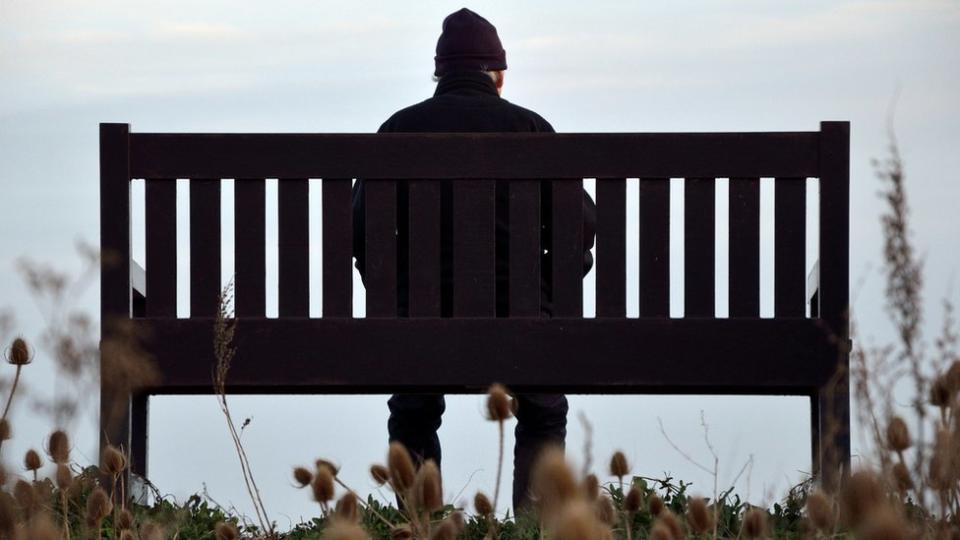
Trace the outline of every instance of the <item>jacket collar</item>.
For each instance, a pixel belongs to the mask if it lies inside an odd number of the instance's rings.
[[[438,81],[434,96],[450,93],[465,94],[475,95],[476,94],[485,94],[499,97],[495,84],[488,74],[477,71],[475,72],[456,72],[445,75]]]

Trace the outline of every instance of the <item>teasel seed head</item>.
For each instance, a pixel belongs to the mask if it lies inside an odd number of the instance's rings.
[[[41,514],[29,522],[26,527],[26,538],[33,540],[59,540],[63,537],[61,532],[57,526],[46,516]]]
[[[11,436],[11,429],[9,421],[5,418],[0,421],[0,441],[10,440]]]
[[[29,348],[25,340],[19,337],[14,339],[7,352],[7,360],[9,364],[20,366],[29,364],[32,360],[32,356]]]
[[[576,497],[578,492],[578,485],[569,466],[565,460],[563,450],[558,447],[552,446],[547,448],[541,453],[534,466],[532,473],[532,488],[541,516],[548,518],[556,515],[564,504]]]
[[[944,376],[946,380],[949,389],[951,393],[957,393],[960,389],[960,360],[955,360],[947,370]]]
[[[683,540],[685,537],[681,523],[675,514],[668,509],[664,509],[658,519],[661,522],[665,525],[670,532],[671,536],[675,540]]]
[[[687,521],[691,528],[696,534],[700,535],[708,531],[713,529],[713,515],[709,510],[705,500],[700,497],[694,497],[688,500],[688,508]]]
[[[431,459],[424,462],[417,473],[414,482],[414,493],[415,505],[419,510],[432,513],[443,507],[443,502],[442,481],[440,471],[434,460]]]
[[[358,523],[360,519],[360,515],[358,505],[358,500],[355,494],[351,492],[346,492],[337,502],[335,508],[335,513],[338,518],[353,523]]]
[[[389,468],[379,464],[375,464],[370,466],[370,472],[371,476],[378,486],[381,486],[389,481],[390,475]]]
[[[594,501],[595,511],[597,519],[608,526],[612,526],[617,520],[616,510],[610,497],[606,496],[601,496]]]
[[[882,505],[869,512],[862,525],[858,528],[856,537],[866,540],[907,540],[914,537],[909,532],[905,518],[888,505]]]
[[[474,503],[475,508],[478,514],[482,516],[491,516],[494,512],[490,499],[482,492],[478,492],[475,496]]]
[[[639,511],[642,505],[642,491],[636,486],[632,486],[628,492],[624,500],[624,509],[631,514]]]
[[[851,474],[841,488],[840,496],[841,508],[841,516],[849,528],[857,528],[870,510],[882,503],[884,495],[879,481],[873,473],[865,471],[858,471]]]
[[[599,480],[596,475],[591,473],[584,478],[583,485],[585,494],[588,500],[594,501],[599,497],[600,491],[600,487]]]
[[[649,511],[652,516],[657,517],[664,511],[665,507],[663,500],[654,492],[650,497],[648,503]]]
[[[121,530],[128,530],[133,528],[134,524],[134,518],[132,514],[129,509],[124,508],[120,513],[117,520],[117,527]]]
[[[325,504],[334,498],[334,477],[328,467],[321,467],[317,469],[312,480],[311,485],[315,501],[320,503]]]
[[[750,539],[761,538],[766,535],[767,523],[767,515],[765,511],[757,508],[752,508],[745,513],[743,524],[743,533],[746,538]]]
[[[621,479],[629,473],[629,466],[626,458],[622,451],[617,450],[611,458],[609,469],[612,476],[615,476]]]
[[[567,502],[552,523],[549,537],[553,540],[578,540],[585,539],[598,540],[611,538],[609,528],[596,517],[596,508],[591,508],[591,504],[581,499],[575,499]]]
[[[458,516],[460,513],[455,513],[440,522],[433,530],[430,535],[430,540],[456,540],[462,529],[462,517],[459,522],[454,516]]]
[[[32,515],[38,503],[35,491],[31,484],[21,479],[16,482],[13,489],[13,496],[22,511],[28,516]]]
[[[87,500],[86,513],[86,518],[88,526],[93,527],[98,527],[101,520],[110,514],[112,510],[112,504],[108,495],[101,487],[97,487],[92,491]]]
[[[236,527],[230,523],[221,521],[216,524],[215,529],[215,536],[217,540],[236,540],[239,535]]]
[[[906,492],[914,488],[914,484],[910,473],[906,465],[902,462],[898,462],[892,466],[892,470],[891,470],[894,482],[899,492]]]
[[[498,421],[502,422],[510,417],[512,413],[511,408],[510,397],[505,387],[499,384],[495,384],[490,387],[488,394],[487,401],[488,416],[490,420]]]
[[[650,531],[649,540],[674,540],[672,533],[669,528],[662,522],[658,520],[653,526]]]
[[[24,459],[24,465],[26,470],[34,472],[41,468],[43,464],[42,459],[37,451],[33,449],[29,449],[25,454]]]
[[[907,449],[911,444],[909,432],[906,422],[901,417],[895,416],[889,422],[886,433],[888,446],[895,452],[901,452]]]
[[[117,448],[111,445],[106,445],[102,454],[102,461],[104,471],[111,475],[117,476],[126,469],[127,463],[126,458],[122,452]]]
[[[73,475],[68,465],[61,463],[57,465],[57,469],[55,478],[57,486],[60,490],[66,490],[70,488],[73,482]]]
[[[806,502],[806,513],[812,525],[818,530],[822,532],[832,531],[834,524],[834,518],[832,504],[827,496],[823,492],[818,490],[809,495]]]
[[[328,460],[324,459],[319,459],[314,463],[317,469],[324,467],[328,468],[333,476],[335,477],[338,475],[340,468],[332,462]]]
[[[387,461],[390,474],[390,478],[394,488],[402,493],[409,489],[413,484],[415,476],[415,468],[409,453],[401,443],[395,441],[390,444],[389,448]]]
[[[14,536],[17,523],[17,514],[13,498],[4,491],[0,491],[0,537],[11,538],[16,538]]]
[[[367,533],[357,524],[340,520],[334,520],[325,531],[323,538],[326,540],[369,540]]]
[[[69,439],[66,433],[61,430],[55,430],[50,436],[48,444],[48,453],[54,463],[67,463],[69,459],[70,448],[69,443]]]
[[[930,400],[931,404],[937,407],[946,407],[950,405],[951,401],[951,389],[945,376],[940,376],[935,378],[930,388]]]
[[[310,484],[313,478],[313,474],[307,469],[303,467],[295,467],[293,470],[293,476],[295,481],[300,488],[305,487]]]

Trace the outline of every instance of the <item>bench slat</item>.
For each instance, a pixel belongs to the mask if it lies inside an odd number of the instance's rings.
[[[145,236],[146,274],[146,315],[152,317],[175,317],[177,308],[176,266],[177,260],[176,215],[176,183],[168,180],[147,179],[145,183]]]
[[[235,184],[235,297],[236,313],[238,317],[263,317],[265,313],[265,189],[265,181],[261,179],[236,179]]]
[[[755,178],[730,178],[729,190],[729,317],[759,317],[760,295],[759,275],[760,267],[760,179]]]
[[[232,363],[228,391],[239,392],[293,393],[297,392],[366,393],[418,391],[482,392],[496,379],[519,391],[615,393],[634,392],[805,394],[829,379],[835,370],[836,348],[814,319],[393,319],[367,319],[326,319],[248,320],[236,328],[237,354]],[[144,348],[155,355],[165,376],[163,392],[191,391],[210,392],[212,321],[140,319],[133,322],[152,336]]]
[[[453,206],[452,210],[453,228],[453,317],[494,317],[496,313],[495,304],[496,297],[495,272],[495,180],[466,180],[453,183]]]
[[[221,210],[221,179],[191,179],[189,183],[190,191],[190,317],[206,317],[215,315],[218,309],[218,302],[221,289],[221,224],[220,220]]]
[[[322,277],[323,317],[352,317],[352,288],[353,284],[352,265],[352,244],[353,240],[352,217],[351,179],[323,179],[321,184],[322,196],[322,261],[323,268]]]
[[[279,284],[278,309],[280,317],[307,317],[309,313],[309,250],[308,217],[309,185],[307,179],[278,179],[278,280]]]
[[[597,179],[596,187],[597,199],[596,260],[596,313],[598,317],[624,317],[626,313],[626,183],[625,179]]]
[[[408,216],[409,232],[408,241],[409,293],[408,308],[410,317],[440,317],[441,310],[441,183],[431,181],[410,181],[408,185],[408,199],[409,209]]]
[[[711,318],[715,316],[715,194],[716,179],[712,178],[687,178],[684,183],[685,187],[684,220],[684,254],[685,260],[684,283],[684,317],[702,317]]]
[[[774,314],[778,317],[787,316],[802,317],[805,313],[805,292],[806,280],[805,257],[805,197],[806,191],[805,178],[776,178],[775,183],[774,283],[775,281]]]
[[[639,184],[639,293],[640,297],[639,311],[640,317],[669,317],[669,250],[670,182],[669,178],[641,178]]]
[[[552,183],[551,220],[551,298],[553,302],[553,316],[558,317],[582,317],[583,249],[583,191],[582,182],[555,180]]]
[[[524,178],[539,179],[603,177],[784,176],[816,176],[818,168],[818,132],[784,132],[780,133],[605,133],[595,134],[493,133],[451,134],[447,133],[387,134],[202,134],[134,133],[130,135],[131,170],[135,178],[222,176],[289,177],[355,177],[369,179]]]
[[[536,180],[511,181],[508,186],[509,210],[509,269],[508,300],[510,317],[539,317],[541,296],[541,219],[540,182]]]
[[[366,198],[365,207],[365,216],[366,256],[365,260],[366,312],[367,317],[382,318],[396,318],[397,311],[397,182],[388,180],[366,180],[365,185]]]

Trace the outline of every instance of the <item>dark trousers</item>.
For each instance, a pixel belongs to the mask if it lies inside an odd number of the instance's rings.
[[[517,425],[515,431],[516,442],[514,454],[513,504],[515,511],[530,507],[529,487],[531,469],[540,450],[547,444],[563,446],[566,434],[566,418],[569,406],[565,395],[559,394],[522,394],[517,396]],[[390,416],[388,426],[390,441],[398,441],[404,444],[418,463],[432,458],[439,466],[441,462],[441,448],[437,433],[445,407],[444,395],[435,394],[396,394],[389,399]]]

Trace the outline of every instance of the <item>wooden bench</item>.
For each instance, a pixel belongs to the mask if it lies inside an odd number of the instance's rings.
[[[102,437],[130,448],[134,472],[145,476],[148,395],[212,393],[213,323],[221,281],[221,179],[235,178],[236,352],[228,383],[229,392],[258,394],[383,393],[413,391],[478,392],[497,381],[515,390],[605,394],[620,393],[798,395],[811,397],[812,469],[830,480],[849,464],[848,299],[849,209],[849,123],[823,122],[819,131],[758,133],[462,134],[217,134],[131,133],[127,124],[101,124],[101,246],[105,255],[100,284],[104,337],[109,337],[115,320],[126,320],[149,336],[144,346],[163,374],[161,383],[131,395],[111,396],[111,372],[103,373],[103,403],[119,398],[130,404],[119,416],[102,406]],[[366,318],[352,318],[351,182],[355,178],[366,178]],[[597,177],[596,318],[583,318],[581,180]],[[509,179],[509,317],[495,318],[494,182]],[[190,178],[190,318],[176,318],[176,182],[177,178]],[[773,317],[760,317],[760,177],[775,179]],[[715,316],[716,178],[729,178],[729,318]],[[453,317],[440,318],[440,179],[453,179]],[[278,178],[278,292],[265,290],[265,179]],[[669,261],[670,177],[684,178],[684,275],[671,274]],[[308,267],[308,179],[319,179],[322,187],[322,268]],[[145,179],[145,272],[131,261],[131,179]],[[626,317],[626,227],[639,227],[639,318]],[[819,178],[817,273],[806,275],[807,178]],[[405,258],[396,243],[396,179],[409,179],[409,252]],[[540,318],[540,248],[550,249],[554,318]],[[540,246],[540,181],[552,181],[552,239]],[[397,261],[409,263],[409,317],[397,317]],[[309,273],[322,272],[322,318],[309,317]],[[626,178],[639,178],[639,224],[627,223]],[[684,317],[669,317],[669,280],[683,280]],[[265,317],[266,295],[277,294],[279,318]]]

